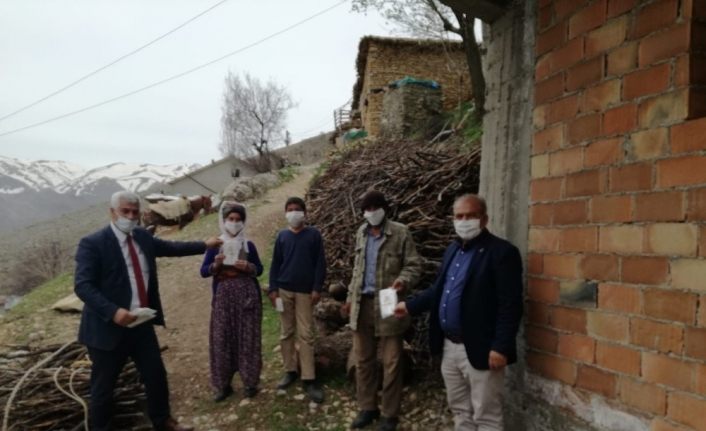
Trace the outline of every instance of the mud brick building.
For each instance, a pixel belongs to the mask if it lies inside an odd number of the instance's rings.
[[[367,36],[361,39],[356,64],[358,78],[353,91],[352,109],[360,112],[363,128],[372,136],[378,136],[380,129],[380,118],[382,110],[384,92],[390,82],[409,76],[420,79],[433,79],[441,85],[443,107],[448,111],[471,98],[470,79],[464,53],[460,42],[380,37]]]

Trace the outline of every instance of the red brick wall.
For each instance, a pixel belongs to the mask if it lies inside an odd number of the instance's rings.
[[[528,346],[527,361],[531,372],[610,399],[620,408],[649,418],[653,430],[706,430],[706,117],[706,26],[706,0],[538,0],[534,119],[535,133],[531,159],[530,224],[526,337]]]

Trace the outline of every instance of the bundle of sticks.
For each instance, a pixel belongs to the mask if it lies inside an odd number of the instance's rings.
[[[451,210],[455,197],[464,193],[474,193],[478,191],[480,160],[480,147],[463,148],[456,139],[450,140],[432,145],[427,142],[391,142],[375,141],[345,149],[332,157],[325,172],[313,180],[308,193],[309,220],[320,229],[324,238],[327,263],[327,285],[331,295],[341,300],[350,280],[353,264],[355,230],[363,223],[360,199],[369,190],[377,190],[384,193],[391,207],[387,217],[408,225],[424,263],[422,280],[415,289],[427,288],[434,278],[446,247],[453,237]],[[411,340],[412,351],[424,351],[422,330],[423,321],[417,321],[415,334]]]
[[[88,413],[87,408],[90,380],[90,363],[85,346],[76,343],[69,343],[62,345],[55,345],[38,348],[30,348],[26,346],[13,346],[11,350],[0,352],[0,408],[2,412],[2,431],[79,430],[88,429],[87,422]],[[134,364],[130,362],[123,371],[116,386],[115,395],[115,411],[114,426],[118,429],[147,429],[142,407],[144,400],[144,391]]]

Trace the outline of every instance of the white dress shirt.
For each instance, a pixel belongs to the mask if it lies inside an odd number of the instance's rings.
[[[111,227],[120,245],[124,260],[126,264],[132,292],[130,311],[140,307],[140,303],[136,280],[127,242],[127,235],[116,227],[114,223],[111,223]],[[132,242],[137,254],[140,265],[146,293],[148,292],[149,269],[147,260],[139,245],[133,238]]]

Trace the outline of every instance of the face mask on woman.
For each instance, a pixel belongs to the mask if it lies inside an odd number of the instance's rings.
[[[137,220],[133,220],[120,216],[119,216],[115,222],[115,226],[121,231],[126,234],[130,234],[135,227],[137,226],[138,222]]]
[[[379,226],[385,217],[385,213],[384,209],[380,208],[374,211],[364,211],[364,217],[371,226]]]
[[[472,239],[479,235],[481,231],[480,223],[480,219],[470,219],[468,220],[454,220],[454,228],[457,235],[463,240],[467,241]]]
[[[304,221],[305,215],[304,211],[289,211],[284,214],[290,227],[298,227],[302,225]]]
[[[234,236],[238,234],[243,228],[245,224],[241,221],[227,221],[225,222],[224,223],[224,227],[226,231],[230,234]]]

